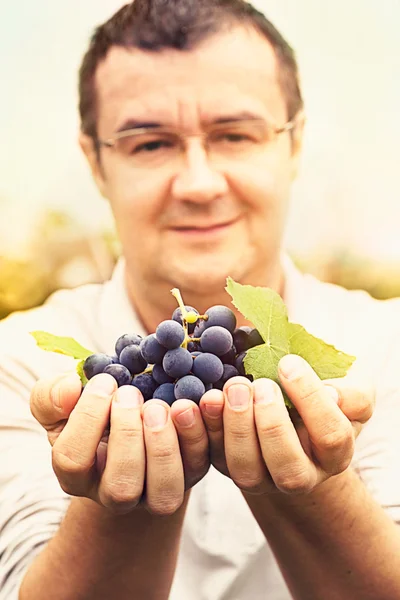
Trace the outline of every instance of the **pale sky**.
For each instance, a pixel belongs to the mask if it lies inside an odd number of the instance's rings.
[[[400,37],[397,30],[400,19],[400,2],[396,0],[334,0],[258,0],[255,4],[265,12],[296,50],[300,66],[308,121],[301,175],[293,191],[292,210],[287,237],[289,249],[301,254],[314,250],[343,245],[365,256],[400,261],[400,110]],[[17,4],[0,0],[0,133],[0,254],[3,248],[17,250],[32,226],[34,217],[45,206],[63,208],[82,219],[91,229],[109,223],[110,216],[105,203],[96,192],[77,144],[78,121],[76,84],[78,67],[92,29],[123,4],[115,0],[69,0],[65,2],[50,0],[20,0]]]

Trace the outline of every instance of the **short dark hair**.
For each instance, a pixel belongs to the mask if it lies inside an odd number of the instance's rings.
[[[279,82],[287,103],[288,119],[292,119],[303,106],[303,102],[299,82],[298,68],[294,52],[284,38],[266,17],[245,0],[136,0],[124,6],[107,21],[95,30],[79,71],[79,107],[82,132],[97,140],[97,117],[95,75],[99,63],[105,59],[111,47],[116,46],[146,50],[155,52],[167,48],[190,50],[209,36],[222,30],[226,27],[237,25],[252,27],[268,39],[274,50],[277,58]]]

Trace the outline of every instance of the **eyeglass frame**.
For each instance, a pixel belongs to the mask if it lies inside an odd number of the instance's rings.
[[[148,133],[155,133],[159,132],[164,133],[172,133],[178,137],[181,141],[191,137],[199,137],[203,139],[207,136],[207,132],[203,132],[199,134],[194,134],[190,135],[177,132],[171,128],[154,126],[155,127],[147,127],[127,129],[116,133],[110,138],[104,140],[96,137],[95,142],[97,148],[104,147],[111,148],[115,148],[118,141],[126,137],[142,135]],[[272,130],[276,136],[289,131],[293,131],[296,126],[300,115],[298,113],[290,120],[286,122],[283,126],[279,127],[275,125]],[[247,119],[227,121],[215,124],[218,128],[218,125],[222,127],[231,126],[236,124],[241,125],[247,123],[256,123],[258,122],[268,124],[264,119],[260,118],[261,119]]]

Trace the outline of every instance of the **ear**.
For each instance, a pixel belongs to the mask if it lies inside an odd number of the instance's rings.
[[[292,132],[292,177],[293,181],[297,177],[299,170],[301,154],[303,143],[303,138],[305,123],[305,116],[302,111],[295,119],[295,126]]]
[[[103,197],[107,199],[106,192],[106,187],[104,171],[101,164],[99,155],[95,146],[93,138],[81,132],[79,136],[79,144],[88,162],[94,180],[98,189]]]

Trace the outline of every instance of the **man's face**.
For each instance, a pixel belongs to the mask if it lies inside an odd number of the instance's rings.
[[[293,151],[290,133],[281,134],[267,144],[258,137],[264,126],[254,125],[257,138],[226,137],[219,139],[213,128],[217,121],[258,117],[266,122],[282,126],[287,120],[286,103],[277,80],[275,53],[268,42],[255,32],[239,27],[226,33],[215,35],[191,51],[166,50],[154,53],[114,47],[97,70],[96,79],[98,103],[98,135],[101,140],[112,138],[114,133],[131,122],[138,124],[156,123],[187,136],[183,148],[157,138],[157,131],[128,156],[113,148],[101,148],[101,170],[96,170],[96,178],[103,195],[110,200],[130,277],[149,282],[165,282],[169,285],[192,291],[206,288],[211,294],[224,288],[227,275],[242,281],[275,265],[278,260],[290,189],[297,157]],[[208,133],[209,147],[199,135]]]

